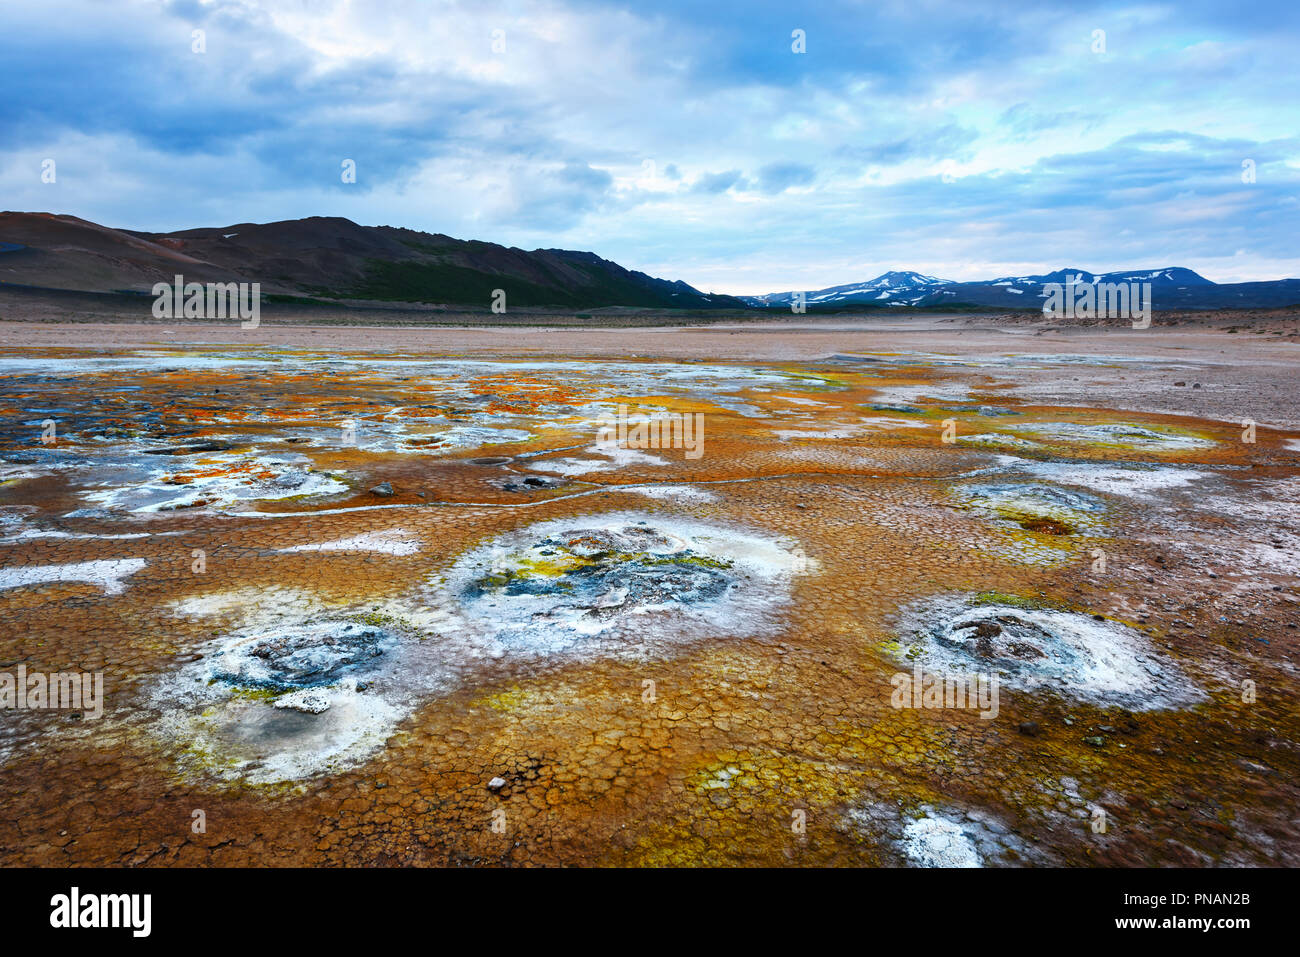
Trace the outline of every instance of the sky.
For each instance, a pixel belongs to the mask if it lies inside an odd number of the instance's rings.
[[[624,266],[719,293],[752,294],[859,282],[896,268],[965,281],[1078,267],[1093,271],[1186,265],[1218,283],[1300,277],[1300,5],[1291,0],[1155,3],[980,3],[975,0],[784,3],[669,0],[624,5],[584,0],[509,2],[403,0],[2,0],[0,9],[0,207],[70,214],[115,227],[156,231],[327,215],[513,245],[591,250]]]

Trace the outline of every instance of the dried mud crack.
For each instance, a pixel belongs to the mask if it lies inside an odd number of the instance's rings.
[[[863,332],[816,339],[817,355],[774,360],[766,334],[698,331],[676,338],[631,332],[635,346],[596,337],[590,351],[518,356],[447,331],[440,350],[321,339],[321,346],[10,346],[0,358],[0,667],[0,694],[17,701],[16,675],[100,674],[103,708],[6,707],[0,727],[0,850],[14,864],[876,864],[894,866],[1293,865],[1300,861],[1296,632],[1300,630],[1300,432],[1262,421],[1249,443],[1239,422],[1160,410],[1163,379],[1239,375],[1218,347],[1089,345],[1040,339],[965,351],[943,338],[884,346]],[[702,443],[611,444],[601,431],[628,413],[702,424]],[[997,678],[997,709],[946,704],[944,681]],[[208,833],[189,831],[192,808],[206,809]],[[1112,825],[1101,835],[1090,826],[1100,808]]]

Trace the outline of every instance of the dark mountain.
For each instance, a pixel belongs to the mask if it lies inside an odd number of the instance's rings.
[[[260,224],[251,223],[159,233],[112,229],[73,217],[39,213],[0,212],[0,283],[94,292],[149,292],[155,282],[171,282],[178,272],[189,282],[259,282],[263,293],[347,300],[418,302],[443,305],[488,306],[496,289],[505,289],[508,305],[592,308],[615,306],[694,309],[743,308],[744,304],[732,297],[708,296],[685,283],[658,279],[586,252],[552,249],[522,249],[387,226],[367,227],[333,216]]]

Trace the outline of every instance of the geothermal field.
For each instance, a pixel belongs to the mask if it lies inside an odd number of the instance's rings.
[[[80,711],[28,701],[0,723],[0,855],[19,865],[595,864],[600,865],[1294,865],[1300,861],[1297,636],[1300,619],[1300,425],[1295,338],[1159,328],[1142,331],[1002,329],[963,321],[755,323],[694,328],[535,330],[20,324],[0,327],[0,672],[88,675]]]

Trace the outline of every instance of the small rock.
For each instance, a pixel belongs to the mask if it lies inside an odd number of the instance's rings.
[[[283,695],[275,700],[274,707],[278,709],[292,709],[306,713],[319,714],[329,710],[331,703],[330,696],[324,691],[314,688],[306,688]]]
[[[490,791],[498,791],[505,787],[506,783],[507,783],[505,779],[500,777],[495,777],[489,781],[487,786]]]
[[[1038,736],[1040,729],[1038,723],[1031,721],[1027,721],[1019,723],[1018,728],[1019,733],[1026,736],[1034,737]]]
[[[370,493],[382,497],[390,497],[395,493],[391,482],[386,481],[370,489]]]
[[[1105,739],[1100,736],[1091,736],[1083,738],[1083,742],[1097,748],[1105,748]]]

